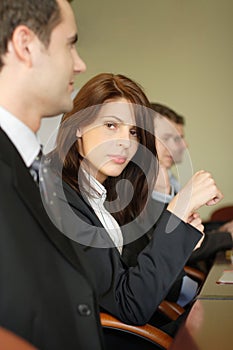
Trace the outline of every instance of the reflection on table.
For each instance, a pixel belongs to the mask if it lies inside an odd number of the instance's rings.
[[[198,299],[194,304],[187,318],[185,323],[178,333],[169,350],[232,350],[233,346],[232,338],[233,334],[233,300],[229,299],[222,300],[218,299],[202,300]]]
[[[226,253],[222,252],[217,255],[217,256],[215,261],[210,271],[200,292],[198,296],[198,299],[225,299],[225,298],[229,299],[233,299],[233,284],[218,284],[217,282],[221,276],[224,270],[229,270],[233,269],[233,266],[232,261],[230,257],[230,252]],[[233,349],[233,344],[232,347]]]

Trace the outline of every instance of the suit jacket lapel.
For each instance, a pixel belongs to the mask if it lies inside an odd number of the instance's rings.
[[[4,132],[0,128],[0,141],[1,157],[7,164],[11,166],[13,177],[13,184],[16,191],[31,213],[32,215],[39,224],[44,232],[49,238],[52,242],[63,255],[74,266],[80,270],[80,265],[79,260],[73,248],[70,243],[69,239],[56,228],[50,220],[44,208],[40,195],[39,187],[37,186],[25,165],[19,154]]]
[[[85,246],[86,246],[85,251],[93,247],[110,248],[117,249],[115,245],[110,236],[98,218],[92,207],[88,203],[82,196],[76,192],[67,184],[63,182],[64,194],[67,201],[72,208],[74,213],[76,214],[76,217],[80,219],[80,223],[78,220],[74,223],[71,215],[67,221],[72,227],[82,227],[83,222],[84,224],[82,232],[85,232],[85,237],[81,235],[79,238],[79,242]],[[62,211],[65,212],[65,207]],[[88,228],[93,227],[93,230]],[[58,190],[58,196],[60,194]]]

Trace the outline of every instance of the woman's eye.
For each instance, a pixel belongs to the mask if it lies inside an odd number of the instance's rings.
[[[131,128],[130,133],[133,137],[138,137],[138,134],[136,129],[132,129]]]
[[[131,128],[130,133],[132,136],[137,137],[138,135],[138,134],[136,129],[132,129]]]
[[[108,123],[105,123],[106,127],[110,129],[111,130],[113,130],[117,128],[117,123],[110,122],[106,122]]]

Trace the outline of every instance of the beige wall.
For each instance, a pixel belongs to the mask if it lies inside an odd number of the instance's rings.
[[[87,72],[78,77],[76,87],[78,88],[94,75],[101,72],[123,73],[139,82],[144,88],[150,100],[165,103],[186,117],[186,135],[189,145],[189,152],[186,156],[183,164],[178,170],[182,183],[186,182],[194,170],[205,169],[211,171],[225,196],[223,201],[216,208],[233,202],[233,97],[233,0],[143,0],[95,0],[74,0],[73,5],[77,16],[79,35],[80,37],[78,47],[80,54],[86,62],[88,67]],[[54,127],[59,123],[60,118],[43,120],[40,138],[45,143]],[[213,208],[205,207],[200,210],[203,219],[207,219]]]
[[[225,196],[224,201],[220,204],[233,203],[233,163],[232,159],[233,141],[233,22],[233,0],[227,0],[97,0],[74,0],[73,4],[76,14],[80,39],[78,46],[79,52],[87,64],[88,68],[86,73],[78,77],[76,86],[79,87],[95,74],[105,72],[123,73],[140,83],[151,100],[164,103],[186,116],[186,135],[188,140],[193,169],[197,170],[202,168],[207,169],[213,173]],[[200,211],[203,217],[207,218],[212,208],[204,208]],[[181,172],[187,171],[185,165]]]

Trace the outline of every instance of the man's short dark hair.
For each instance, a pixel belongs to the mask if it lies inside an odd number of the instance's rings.
[[[151,109],[152,109],[159,114],[178,124],[184,125],[185,123],[184,117],[176,113],[175,111],[168,107],[164,105],[157,103],[155,103],[151,102]]]
[[[2,58],[7,52],[7,47],[9,42],[12,38],[13,33],[17,26],[21,25],[25,25],[33,31],[43,43],[47,46],[49,45],[51,33],[54,28],[61,22],[61,13],[59,5],[56,0],[0,0],[0,27],[1,25],[0,34],[0,70],[4,64]]]

